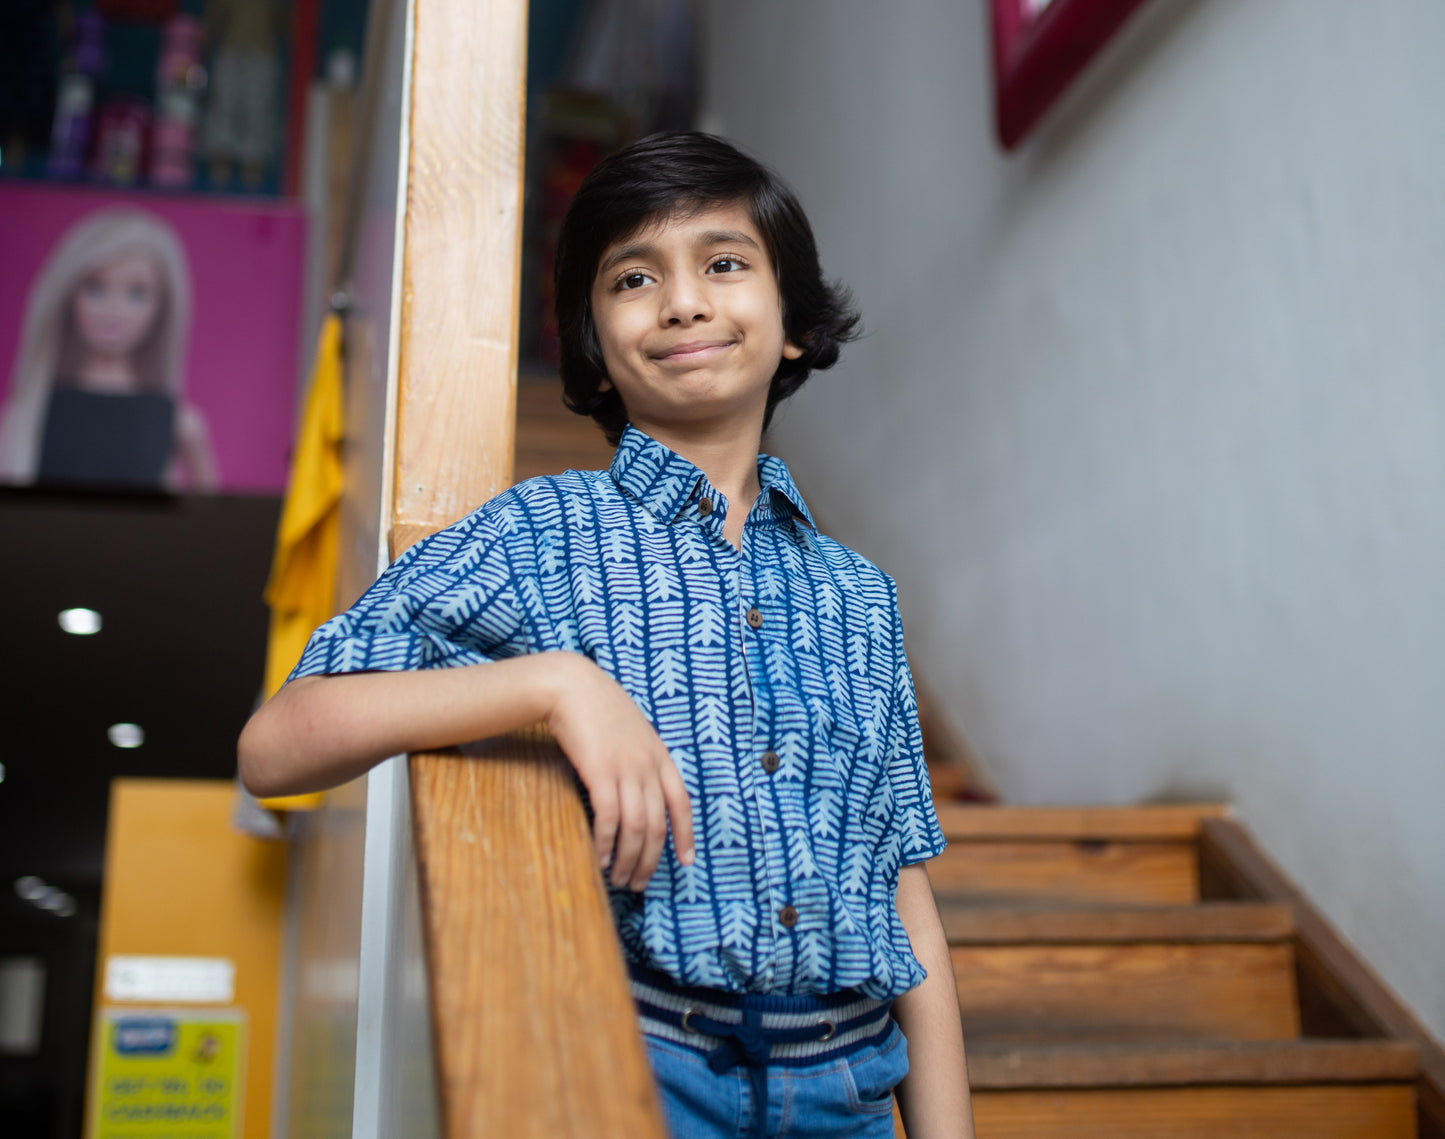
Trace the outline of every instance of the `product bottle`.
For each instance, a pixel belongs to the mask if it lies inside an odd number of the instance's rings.
[[[83,174],[91,135],[96,79],[103,67],[104,20],[92,12],[79,16],[73,58],[61,77],[56,104],[56,112],[48,164],[50,175],[61,178],[76,178]]]
[[[102,104],[96,117],[94,152],[91,165],[91,176],[96,180],[122,186],[135,185],[145,169],[146,151],[152,118],[151,108],[144,99],[126,95],[117,95]]]
[[[194,17],[182,14],[172,18],[165,27],[157,74],[156,112],[152,138],[150,181],[155,185],[175,189],[190,187],[194,176],[193,163],[200,92],[205,82],[205,73],[199,62],[202,34],[202,24]]]

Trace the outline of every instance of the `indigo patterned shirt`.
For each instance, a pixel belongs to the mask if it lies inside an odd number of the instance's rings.
[[[293,675],[457,666],[548,650],[583,652],[619,682],[655,727],[681,772],[693,804],[697,857],[690,868],[678,862],[670,837],[646,891],[609,890],[626,956],[685,984],[737,992],[824,994],[854,987],[877,999],[897,996],[924,979],[894,906],[899,866],[933,857],[945,846],[932,803],[893,581],[866,559],[819,533],[782,460],[759,458],[761,493],[745,522],[740,553],[722,535],[728,504],[695,465],[630,426],[608,471],[573,471],[521,483],[404,553],[353,608],[317,629]]]

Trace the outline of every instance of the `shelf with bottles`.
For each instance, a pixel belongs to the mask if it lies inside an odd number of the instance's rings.
[[[314,65],[320,0],[78,0],[74,3],[1,5],[0,50],[0,147],[0,177],[187,193],[283,196],[293,193],[303,125],[304,91]]]

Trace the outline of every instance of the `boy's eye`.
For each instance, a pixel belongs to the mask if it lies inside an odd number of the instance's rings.
[[[745,266],[739,259],[731,257],[724,257],[717,260],[710,265],[708,271],[711,272],[724,273],[735,272],[745,267]]]
[[[639,272],[633,272],[625,275],[618,280],[617,287],[622,290],[633,290],[641,287],[649,281],[650,277],[646,274]]]

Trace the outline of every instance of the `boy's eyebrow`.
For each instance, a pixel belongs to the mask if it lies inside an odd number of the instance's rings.
[[[728,230],[717,230],[715,231],[708,231],[701,235],[697,243],[700,246],[708,246],[726,244],[746,244],[758,250],[758,243],[742,231]]]
[[[634,259],[645,260],[653,253],[654,247],[647,243],[632,243],[619,247],[603,259],[597,270],[599,275],[606,272],[619,263]]]
[[[629,260],[647,260],[655,254],[655,246],[648,242],[634,242],[619,247],[603,259],[597,270],[599,275],[606,272],[616,265]],[[700,247],[706,247],[728,244],[744,244],[756,249],[760,248],[755,240],[742,231],[732,230],[710,230],[700,234],[695,244]]]

